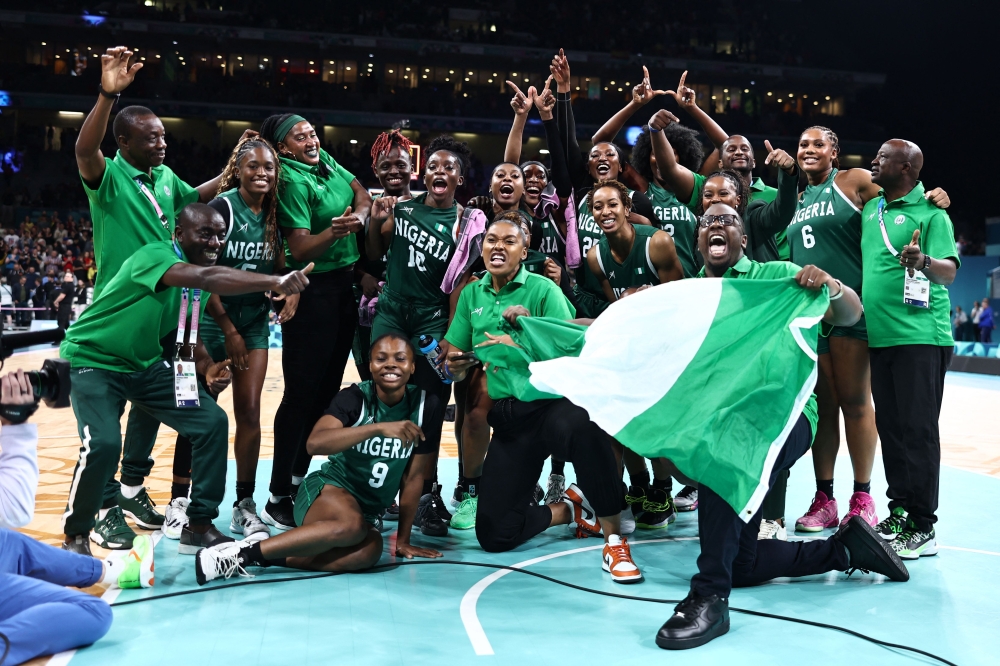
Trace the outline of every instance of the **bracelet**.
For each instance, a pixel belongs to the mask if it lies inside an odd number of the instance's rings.
[[[844,287],[841,281],[839,279],[835,281],[840,285],[840,289],[836,296],[831,296],[829,299],[831,302],[839,299],[843,296],[844,292]]]
[[[651,126],[649,126],[649,131],[652,132],[658,132],[662,131],[662,130],[654,128]]]
[[[114,100],[116,103],[120,98],[120,93],[116,94],[109,93],[105,91],[99,82],[99,94],[103,97]]]

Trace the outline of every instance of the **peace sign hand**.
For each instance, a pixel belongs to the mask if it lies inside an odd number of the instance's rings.
[[[633,87],[632,94],[632,100],[634,104],[640,105],[644,105],[656,97],[662,95],[667,94],[667,91],[661,90],[655,90],[651,88],[649,73],[647,67],[643,65],[643,79],[640,83]]]
[[[919,270],[923,268],[925,261],[925,256],[920,250],[918,239],[919,241],[920,229],[915,229],[910,244],[905,246],[900,254],[899,261],[900,265],[908,269],[908,275],[913,278],[915,269]]]
[[[765,164],[773,164],[790,174],[794,173],[796,167],[795,160],[785,151],[781,149],[773,149],[769,141],[765,139],[765,147],[769,153],[765,160]]]
[[[514,97],[511,99],[510,104],[514,111],[516,116],[527,116],[533,105],[536,92],[534,87],[529,87],[527,96],[512,82],[508,80],[506,83],[515,93]]]
[[[128,64],[134,53],[126,47],[120,46],[107,49],[106,54],[101,56],[101,89],[107,94],[119,94],[133,82],[136,72],[143,67],[143,63]]]
[[[687,73],[686,69],[681,76],[676,90],[669,90],[665,93],[672,95],[681,108],[689,109],[695,106],[696,95],[694,90],[685,85]]]
[[[538,109],[541,120],[551,120],[553,117],[553,111],[556,101],[555,97],[550,88],[553,77],[551,74],[546,80],[545,85],[541,92],[534,97],[534,106]]]

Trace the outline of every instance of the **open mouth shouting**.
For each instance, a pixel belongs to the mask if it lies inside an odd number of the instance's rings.
[[[442,177],[437,177],[432,180],[431,187],[431,192],[438,196],[445,194],[448,189],[448,184],[446,178]]]
[[[602,160],[598,162],[595,170],[600,179],[607,179],[611,171],[611,166],[609,162],[605,160]]]
[[[714,230],[709,232],[708,241],[708,250],[709,256],[718,258],[726,256],[728,252],[728,238],[725,232],[721,230]]]
[[[508,202],[512,200],[514,195],[515,190],[514,185],[508,182],[504,182],[500,187],[498,191],[498,197],[501,201]]]
[[[507,253],[502,249],[498,247],[490,251],[489,259],[490,265],[494,267],[501,267],[507,262]]]

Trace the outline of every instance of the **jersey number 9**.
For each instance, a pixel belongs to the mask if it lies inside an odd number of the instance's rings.
[[[809,249],[815,246],[816,242],[814,236],[810,235],[813,229],[810,225],[804,225],[801,230],[804,248]]]
[[[389,468],[387,464],[382,462],[376,462],[372,468],[372,477],[368,482],[371,487],[376,488],[380,488],[383,484],[387,475]]]

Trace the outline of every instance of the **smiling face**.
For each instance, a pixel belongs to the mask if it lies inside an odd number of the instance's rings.
[[[429,196],[440,205],[449,204],[453,199],[456,188],[464,182],[461,172],[461,164],[458,157],[449,151],[439,150],[429,156],[426,163],[424,181]]]
[[[705,181],[702,191],[702,201],[703,209],[707,211],[709,207],[715,204],[724,204],[729,206],[734,209],[738,209],[740,205],[740,198],[732,181],[724,176],[713,176]]]
[[[482,255],[486,263],[486,268],[491,275],[504,276],[513,274],[519,269],[521,261],[527,257],[526,243],[521,229],[517,223],[505,220],[494,223],[488,228],[484,237]]]
[[[824,173],[832,168],[832,161],[839,155],[833,143],[829,141],[826,133],[821,130],[813,128],[806,131],[800,136],[796,158],[799,166],[805,173]]]
[[[588,169],[591,176],[595,181],[602,180],[617,180],[621,167],[617,150],[612,143],[606,142],[602,142],[594,145],[589,154]]]
[[[183,210],[177,221],[176,238],[189,262],[199,266],[214,266],[219,256],[226,231],[226,225],[221,215],[213,209],[203,205],[199,205],[199,209],[193,213],[187,209]],[[201,208],[207,208],[212,214],[205,213]]]
[[[313,166],[320,162],[320,142],[314,127],[307,121],[301,121],[292,127],[282,141],[278,142],[277,147],[280,153],[285,154],[302,163]]]
[[[263,195],[270,191],[276,184],[275,174],[276,170],[275,158],[272,152],[263,146],[259,146],[247,152],[242,158],[239,165],[239,172],[240,188],[247,193]]]
[[[412,162],[409,152],[397,146],[392,146],[388,152],[380,154],[376,161],[375,172],[386,196],[404,196],[409,190],[409,186]]]
[[[724,204],[714,204],[706,209],[705,215],[699,220],[697,244],[709,273],[714,276],[720,276],[727,270],[738,262],[743,255],[747,239],[743,232],[743,227],[735,208]],[[707,221],[709,226],[704,226]]]
[[[503,210],[512,210],[518,207],[525,190],[524,185],[524,177],[519,166],[505,163],[498,166],[494,169],[491,182],[491,192],[495,203]]]
[[[542,192],[548,184],[546,173],[542,167],[536,164],[529,164],[523,169],[524,181],[524,193],[523,200],[530,208],[534,209],[540,201]]]
[[[745,137],[738,135],[732,135],[723,144],[720,156],[720,164],[723,169],[729,169],[748,173],[755,167],[755,163],[752,148],[749,142]]]
[[[628,211],[622,201],[620,191],[614,187],[601,187],[592,194],[592,204],[594,220],[606,235],[613,235],[624,225],[628,215]]]
[[[415,371],[415,361],[411,346],[401,339],[388,337],[380,340],[372,347],[369,369],[377,386],[387,393],[398,389],[406,385],[410,377]]]
[[[144,171],[150,168],[160,166],[164,163],[166,149],[165,130],[161,121],[156,115],[143,115],[136,118],[130,126],[127,136],[118,138],[120,148],[127,157],[129,162],[138,169]]]

